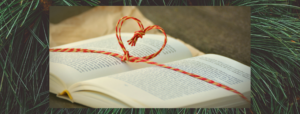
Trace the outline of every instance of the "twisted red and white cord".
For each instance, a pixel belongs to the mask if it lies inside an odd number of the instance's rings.
[[[241,93],[236,90],[229,87],[225,85],[206,78],[192,73],[187,72],[183,70],[162,64],[157,63],[149,60],[157,56],[162,50],[165,46],[167,41],[167,37],[164,30],[160,27],[156,25],[152,26],[149,26],[145,29],[144,30],[142,23],[141,25],[141,21],[133,17],[125,16],[122,18],[121,18],[117,24],[116,29],[116,35],[119,43],[124,53],[124,55],[122,55],[115,53],[103,51],[86,49],[76,48],[63,48],[53,49],[49,49],[50,52],[74,52],[93,53],[99,53],[108,55],[120,58],[122,61],[137,62],[143,62],[170,69],[193,77],[204,81],[217,86],[225,89],[229,91],[233,92],[237,94],[248,102],[250,103],[250,100],[249,100]],[[143,35],[145,35],[145,32],[155,28],[156,29],[160,30],[165,36],[165,41],[163,45],[159,51],[148,56],[142,57],[140,57],[130,56],[129,53],[124,46],[122,41],[120,33],[121,31],[121,27],[124,21],[128,19],[134,19],[138,24],[141,30],[135,32],[134,36],[131,39],[127,41],[131,46],[135,46],[135,44],[138,38],[142,38]],[[120,20],[121,22],[120,26],[119,27]]]
[[[161,49],[156,52],[157,53],[150,54],[152,55],[141,57],[147,59],[151,59],[157,56],[162,50],[165,46],[167,42],[167,36],[165,32],[161,27],[157,25],[149,26],[148,27],[144,29],[144,28],[140,20],[133,17],[125,16],[118,21],[118,22],[116,26],[116,36],[121,47],[124,53],[124,58],[123,56],[122,61],[128,61],[129,59],[129,57],[131,57],[129,53],[124,46],[123,41],[122,41],[120,33],[121,33],[121,29],[123,22],[129,19],[131,19],[135,20],[138,24],[140,28],[140,30],[136,31],[131,39],[127,41],[131,46],[135,46],[136,42],[137,42],[138,38],[142,38],[143,35],[145,35],[145,31],[146,32],[153,29],[157,29],[161,31],[164,34],[165,38],[164,43],[161,48]],[[132,62],[139,62],[137,61],[129,61]]]

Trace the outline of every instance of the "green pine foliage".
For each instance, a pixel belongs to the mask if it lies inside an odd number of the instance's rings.
[[[251,66],[252,76],[251,80],[252,94],[252,111],[259,113],[300,113],[298,103],[300,96],[300,42],[299,44],[300,36],[300,15],[297,14],[300,8],[284,4],[272,4],[261,3],[257,4],[249,4],[251,8]]]
[[[69,113],[73,114],[88,113],[129,113],[152,113],[150,114],[180,113],[184,114],[191,113],[220,114],[235,113],[239,114],[252,113],[270,114],[273,113],[284,114],[288,113],[293,114],[300,113],[300,36],[300,1],[292,0],[231,0],[227,1],[221,0],[207,0],[203,1],[185,0],[164,0],[157,2],[153,0],[111,0],[107,1],[89,0],[53,0],[49,2],[51,0],[1,0],[0,5],[0,77],[0,113],[52,113]],[[232,109],[130,109],[52,109],[48,107],[49,85],[49,37],[49,15],[48,10],[49,5],[56,6],[86,6],[109,5],[191,5],[236,6],[251,6],[251,72],[252,102],[251,109],[242,108]]]

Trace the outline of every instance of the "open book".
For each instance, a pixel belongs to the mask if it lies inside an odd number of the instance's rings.
[[[96,53],[62,52],[50,52],[50,92],[56,94],[60,98],[75,102],[94,108],[186,108],[250,108],[250,103],[243,99],[239,95],[203,81],[175,71],[157,66],[144,63],[139,63],[123,62],[118,58],[112,56]],[[160,63],[192,73],[196,74],[226,85],[242,93],[250,100],[250,67],[229,58],[214,54],[209,54],[193,57],[189,49],[181,42],[168,36],[168,43],[159,55],[151,60]],[[123,52],[119,45],[115,34],[100,37],[77,42],[53,48],[82,48],[96,50],[102,50],[122,54]],[[149,55],[159,50],[163,43],[164,36],[149,34],[145,34],[143,38],[138,40],[136,46],[132,47],[125,44],[125,46],[131,55],[141,57]],[[122,33],[122,39],[124,43],[134,35],[130,33]]]

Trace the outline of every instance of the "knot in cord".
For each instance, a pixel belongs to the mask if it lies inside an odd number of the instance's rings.
[[[145,31],[143,30],[139,30],[134,32],[134,35],[130,40],[126,41],[130,44],[128,45],[135,46],[136,42],[137,42],[138,38],[142,38],[143,36],[144,34],[145,36]]]
[[[125,61],[129,60],[129,56],[130,58],[129,53],[130,52],[126,51],[124,53],[123,59],[122,57],[121,61]]]

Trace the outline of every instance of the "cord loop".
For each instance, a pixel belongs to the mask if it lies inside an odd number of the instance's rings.
[[[161,31],[164,34],[165,38],[164,43],[161,48],[161,49],[157,51],[157,52],[147,56],[141,57],[148,60],[153,58],[157,56],[163,49],[165,46],[167,42],[167,36],[165,32],[161,27],[157,25],[149,26],[146,28],[144,28],[140,20],[136,18],[128,16],[123,16],[118,22],[116,26],[116,36],[118,40],[119,44],[122,49],[124,53],[124,58],[123,56],[122,61],[137,62],[143,62],[135,59],[134,59],[126,49],[121,38],[121,29],[122,25],[126,20],[131,19],[135,20],[138,24],[140,28],[140,30],[134,32],[134,36],[129,40],[127,41],[129,45],[134,46],[135,46],[138,39],[138,38],[142,38],[145,33],[150,30],[153,29],[157,29]]]

